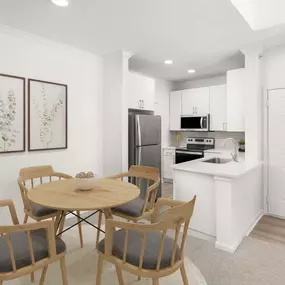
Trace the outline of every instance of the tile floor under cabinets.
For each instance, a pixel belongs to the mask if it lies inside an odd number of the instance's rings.
[[[165,198],[173,198],[173,184],[169,182],[163,182],[162,185],[162,197]]]

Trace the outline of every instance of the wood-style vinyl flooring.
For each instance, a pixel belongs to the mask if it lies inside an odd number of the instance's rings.
[[[272,243],[282,244],[285,245],[285,219],[282,219],[270,216],[263,216],[259,222],[250,234],[249,236],[253,238],[257,238],[257,239],[266,241]]]

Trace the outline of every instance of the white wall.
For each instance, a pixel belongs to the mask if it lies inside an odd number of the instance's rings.
[[[0,73],[15,75],[28,78],[32,78],[68,84],[68,150],[37,152],[28,152],[16,154],[10,154],[0,155],[0,168],[1,172],[0,185],[0,199],[13,199],[16,205],[19,216],[22,221],[23,213],[23,208],[20,195],[20,191],[17,185],[17,180],[20,168],[32,166],[49,164],[53,166],[55,170],[65,172],[73,175],[81,171],[93,171],[101,176],[102,172],[102,62],[101,58],[86,52],[81,51],[71,47],[59,44],[17,31],[2,27],[0,30]],[[1,223],[5,223],[7,219],[6,210],[1,217]]]
[[[104,175],[110,175],[122,172],[122,123],[123,125],[122,116],[122,107],[123,102],[122,98],[123,94],[123,71],[122,67],[123,61],[122,52],[119,51],[114,53],[109,54],[104,57],[104,70],[103,77],[104,75],[103,94],[104,94],[103,101],[103,137],[101,138],[103,141],[104,156],[103,165],[103,171]]]
[[[263,114],[263,93],[262,86],[263,82],[262,75],[262,61],[260,60],[260,56],[261,50],[257,47],[244,50],[245,58],[245,82],[244,86],[245,94],[245,130],[246,138],[245,136],[246,146],[246,160],[249,162],[257,162],[263,160],[263,120],[262,122]]]
[[[169,130],[169,95],[172,90],[173,86],[171,82],[162,80],[156,80],[155,83],[155,100],[154,111],[155,115],[160,115],[162,118],[162,146],[169,146],[171,143],[171,134]]]
[[[263,61],[264,84],[264,88],[265,90],[269,89],[280,88],[285,88],[284,74],[285,64],[285,47],[281,47],[283,48],[274,49],[264,54]]]
[[[266,52],[263,57],[262,62],[264,86],[263,91],[264,89],[264,102],[267,97],[267,90],[272,89],[285,88],[284,72],[285,68],[285,46],[276,48]],[[264,103],[264,108],[263,107],[264,113],[264,140],[263,138],[264,146],[264,154],[268,153],[267,128],[267,110]],[[265,169],[264,173],[265,177],[264,182],[265,187],[264,192],[264,199],[266,202],[266,197],[271,194],[268,188],[267,190],[268,181],[269,177],[268,176],[268,157],[265,155],[264,159],[265,161]],[[268,205],[264,202],[264,208],[269,211]],[[270,200],[270,196],[268,199]]]
[[[213,77],[209,78],[192,80],[189,81],[173,82],[173,91],[188,89],[195,88],[203,87],[207,87],[211,86],[218,85],[226,84],[226,76],[216,76],[218,77]]]

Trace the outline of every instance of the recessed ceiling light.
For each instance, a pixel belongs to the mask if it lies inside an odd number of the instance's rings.
[[[188,73],[194,73],[197,72],[193,69],[190,69],[189,68]]]
[[[165,64],[169,65],[173,64],[173,60],[165,60],[164,62]]]
[[[61,7],[65,7],[69,5],[70,0],[51,0],[54,4]]]

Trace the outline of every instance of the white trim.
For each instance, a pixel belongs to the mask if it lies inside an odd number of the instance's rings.
[[[281,88],[274,88],[266,89],[264,92],[263,102],[264,108],[264,149],[263,153],[264,157],[264,187],[264,213],[271,214],[270,211],[270,197],[269,178],[269,131],[268,127],[269,121],[269,105],[267,108],[267,100],[270,106],[269,96],[269,92],[271,91],[278,90],[285,90],[285,87]]]
[[[267,213],[269,212],[269,203],[267,203],[269,196],[269,179],[268,170],[269,172],[268,163],[268,157],[269,155],[268,150],[269,152],[268,143],[268,126],[269,112],[268,114],[269,108],[269,98],[268,94],[269,90],[265,89],[263,93],[263,102],[264,118],[263,122],[264,128],[264,148],[263,153],[264,159],[264,173],[263,177],[264,193],[263,204],[264,212]]]
[[[236,242],[234,246],[230,246],[216,241],[215,246],[217,248],[228,252],[234,254],[235,252],[239,247],[243,241],[245,237],[247,237],[251,232],[260,220],[264,214],[263,210],[261,210],[256,217],[245,233],[246,234],[242,235],[238,241],[239,242]]]
[[[263,216],[264,215],[264,211],[262,210],[261,210],[254,221],[253,222],[247,231],[245,235],[245,236],[249,236],[249,235],[258,223]]]
[[[190,229],[190,227],[187,234],[194,237],[208,241],[214,242],[216,241],[216,237],[200,232],[193,229]]]
[[[231,247],[222,243],[221,243],[217,241],[216,240],[215,247],[217,248],[230,253],[234,254],[239,245],[238,245],[235,247]]]

